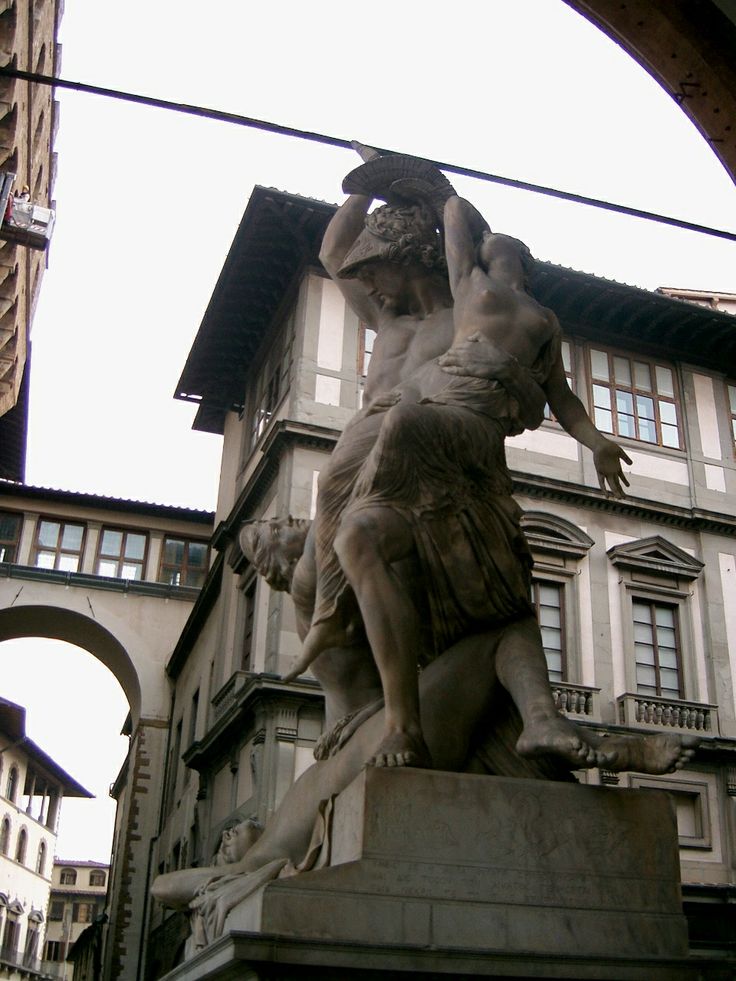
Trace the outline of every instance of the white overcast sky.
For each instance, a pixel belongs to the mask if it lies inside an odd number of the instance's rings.
[[[736,190],[711,150],[669,96],[615,44],[558,0],[456,0],[451,5],[430,0],[375,0],[367,5],[324,0],[257,3],[247,0],[75,0],[67,5],[61,27],[61,77],[220,109],[472,167],[735,231]],[[341,177],[359,162],[351,153],[215,122],[61,90],[56,229],[33,331],[33,360],[27,479],[30,484],[214,509],[221,439],[191,431],[194,407],[171,400],[175,386],[253,185],[259,184],[339,202]],[[113,810],[105,795],[125,752],[118,732],[128,708],[114,679],[91,657],[65,645],[28,640],[2,644],[4,695],[27,705],[29,734],[100,798],[95,804],[65,805],[58,853],[67,858],[108,858]],[[736,292],[735,244],[470,180],[454,179],[455,186],[481,208],[494,229],[523,238],[537,257],[650,289],[663,285]],[[90,703],[105,707],[98,721],[85,716]]]

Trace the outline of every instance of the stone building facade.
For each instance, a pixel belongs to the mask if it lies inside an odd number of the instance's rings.
[[[675,775],[655,778],[588,771],[581,779],[611,786],[667,789],[677,804],[684,890],[694,946],[721,950],[729,945],[726,923],[736,895],[736,769],[736,379],[723,370],[736,364],[736,320],[719,306],[644,291],[540,262],[530,284],[537,299],[557,312],[565,337],[563,351],[569,381],[600,429],[616,436],[633,461],[628,498],[615,501],[600,491],[591,457],[550,416],[538,430],[508,440],[507,453],[535,562],[534,595],[542,626],[551,682],[560,711],[601,732],[696,732],[703,742],[691,766]],[[319,687],[307,677],[287,686],[279,680],[299,648],[291,601],[257,578],[236,543],[242,520],[278,516],[313,517],[318,475],[343,426],[359,406],[374,335],[352,313],[316,258],[332,205],[256,187],[233,243],[180,381],[178,395],[199,403],[195,427],[225,435],[211,571],[167,668],[174,692],[158,839],[150,873],[210,862],[223,828],[240,817],[268,818],[295,777],[307,767],[322,724]],[[148,912],[147,977],[161,976],[180,958],[187,925],[153,903]]]
[[[26,369],[32,320],[46,263],[46,254],[5,240],[0,235],[0,477],[16,480],[23,480],[24,468],[29,373]],[[28,186],[31,202],[53,208],[52,196],[56,173],[56,157],[53,146],[58,120],[58,107],[51,88],[4,77],[0,82],[0,171],[17,174],[16,189]],[[57,42],[57,31],[63,8],[63,0],[10,0],[0,6],[0,66],[53,75],[59,73],[60,48]]]
[[[39,978],[47,975],[42,959],[56,840],[63,796],[88,797],[92,796],[25,734],[25,709],[0,698],[0,978]]]
[[[117,802],[115,845],[110,874],[110,901],[104,932],[111,958],[114,950],[117,972],[129,961],[129,977],[136,978],[140,954],[140,916],[145,909],[151,841],[157,833],[159,817],[158,789],[162,786],[170,710],[170,684],[165,667],[188,620],[209,566],[213,515],[209,512],[33,487],[0,480],[0,641],[22,637],[47,637],[62,640],[86,650],[112,671],[127,697],[131,712],[124,732],[129,738],[129,755],[112,788]]]
[[[73,978],[74,966],[67,962],[67,958],[83,932],[105,915],[106,900],[109,872],[109,864],[91,861],[72,861],[56,858],[53,864],[52,880],[48,908],[46,938],[43,956],[44,966],[49,973],[54,970],[58,978]]]

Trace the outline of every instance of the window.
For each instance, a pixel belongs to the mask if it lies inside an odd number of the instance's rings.
[[[18,788],[18,767],[12,766],[9,772],[8,777],[6,793],[6,796],[8,800],[14,803],[15,802]]]
[[[130,580],[141,580],[143,576],[147,539],[147,535],[136,532],[104,528],[101,533],[98,554],[96,571],[98,575]]]
[[[73,903],[73,914],[72,918],[74,923],[92,923],[96,914],[96,904],[88,902]]]
[[[60,885],[76,885],[77,879],[77,874],[76,870],[69,868],[65,868],[61,870],[60,877]]]
[[[52,900],[50,904],[49,916],[49,920],[60,921],[63,919],[65,910],[65,904],[63,900]]]
[[[30,966],[35,958],[38,948],[39,931],[37,926],[29,924],[26,935],[23,966]]]
[[[42,841],[39,845],[36,866],[36,872],[40,875],[44,875],[46,860],[46,844]]]
[[[15,860],[20,864],[25,864],[28,835],[24,827],[20,832],[18,838],[15,855]]]
[[[637,789],[667,791],[675,807],[679,844],[680,848],[708,850],[712,847],[713,835],[708,797],[709,786],[707,782],[693,781],[665,777],[632,775],[629,779],[631,787]]]
[[[563,586],[553,582],[533,581],[532,586],[532,598],[540,627],[550,682],[563,682],[566,676]]]
[[[570,341],[561,340],[561,355],[566,379],[571,390],[575,391],[572,351],[572,347]],[[549,406],[545,404],[544,411],[544,419],[553,421],[554,417]]]
[[[16,951],[19,938],[20,924],[14,919],[7,917],[3,935],[2,947],[9,953]]]
[[[274,344],[263,365],[255,384],[249,430],[248,448],[253,449],[265,430],[280,402],[288,390],[292,358],[293,328],[293,313],[289,318],[280,336]]]
[[[7,855],[9,851],[11,827],[10,818],[5,817],[0,828],[0,854]]]
[[[89,885],[92,887],[101,887],[106,885],[106,875],[104,870],[91,870],[89,874]]]
[[[17,553],[22,523],[22,516],[6,512],[0,512],[0,562],[13,562],[17,561]]]
[[[595,425],[603,432],[673,448],[680,448],[681,444],[673,369],[667,367],[591,348],[590,355],[592,383],[592,398]]]
[[[180,718],[175,728],[172,746],[170,752],[166,786],[164,812],[168,813],[173,805],[177,784],[177,779],[179,764],[181,757],[181,748],[183,725],[183,719]]]
[[[731,429],[733,442],[736,444],[736,385],[732,384],[728,384],[729,409],[731,421]]]
[[[377,335],[376,331],[361,323],[359,326],[358,351],[358,374],[361,379],[365,379],[367,375],[373,350],[375,340]]]
[[[188,745],[190,746],[195,742],[198,715],[199,699],[199,688],[193,693],[190,711],[189,724]]]
[[[65,953],[66,941],[52,941],[50,940],[46,942],[44,952],[44,960],[51,962],[59,962],[64,959]]]
[[[243,628],[241,633],[242,639],[242,669],[246,671],[252,670],[252,661],[254,634],[254,626],[256,603],[256,595],[257,581],[254,577],[243,590]]]
[[[209,548],[205,542],[197,542],[168,537],[164,539],[161,564],[158,578],[160,582],[164,582],[176,586],[186,586],[201,587],[206,575],[208,562]]]
[[[72,572],[78,571],[80,563],[85,529],[85,525],[42,519],[38,525],[33,564],[37,567]]]
[[[662,603],[634,598],[632,604],[633,611],[637,693],[668,698],[680,698],[682,693],[676,608]]]

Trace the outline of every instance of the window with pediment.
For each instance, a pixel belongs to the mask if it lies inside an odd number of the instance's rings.
[[[537,613],[550,680],[553,684],[579,680],[579,607],[580,599],[576,580],[580,565],[594,541],[569,520],[545,512],[529,511],[524,514],[521,524],[534,557],[531,599]]]
[[[706,701],[706,693],[699,688],[692,604],[698,602],[696,584],[704,566],[700,560],[662,536],[657,535],[614,546],[608,550],[608,556],[619,574],[622,608],[622,634],[626,691],[618,694],[620,721],[628,723],[704,730],[717,727],[717,708]]]

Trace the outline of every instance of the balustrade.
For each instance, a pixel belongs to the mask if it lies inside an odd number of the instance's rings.
[[[703,703],[626,693],[617,698],[619,719],[622,724],[646,727],[671,728],[715,735],[719,732],[717,706]]]

